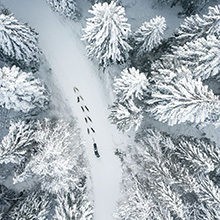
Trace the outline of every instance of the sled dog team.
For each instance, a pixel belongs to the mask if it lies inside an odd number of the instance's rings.
[[[89,113],[89,108],[82,102],[84,101],[83,97],[79,94],[79,89],[76,87],[72,88],[77,96],[77,100],[76,100],[78,104],[82,103],[80,106],[81,109],[85,116],[84,117],[85,122],[87,125],[87,131],[88,135],[93,134],[91,133],[95,133],[95,131],[93,127],[92,126],[93,121],[92,120],[88,115]],[[97,145],[94,138],[92,138],[93,142],[94,153],[97,158],[101,157],[100,156],[99,152],[98,151]]]

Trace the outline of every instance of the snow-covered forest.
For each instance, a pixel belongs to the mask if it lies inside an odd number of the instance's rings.
[[[0,219],[7,220],[220,220],[220,0],[214,0],[0,0]]]

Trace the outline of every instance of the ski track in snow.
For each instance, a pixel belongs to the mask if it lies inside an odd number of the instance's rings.
[[[86,151],[91,169],[93,197],[95,204],[95,220],[113,220],[112,214],[116,207],[116,203],[120,195],[120,189],[121,171],[119,159],[114,155],[114,151],[118,144],[123,144],[125,137],[117,131],[115,127],[111,125],[107,118],[109,113],[108,110],[108,97],[101,81],[98,76],[96,67],[88,60],[85,54],[85,46],[81,43],[79,35],[77,32],[81,28],[79,23],[71,22],[66,22],[61,19],[53,12],[49,8],[45,0],[1,0],[15,15],[19,19],[24,22],[28,22],[39,34],[39,40],[40,46],[48,61],[53,71],[53,79],[56,85],[60,90],[65,100],[71,108],[73,116],[77,118],[79,127],[81,128],[81,133],[86,147]],[[76,96],[73,90],[74,85],[78,88],[86,104],[90,110],[89,115],[93,121],[93,127],[97,133],[93,135],[96,141],[101,158],[97,159],[94,154],[93,147],[92,137],[87,134],[87,127],[81,109],[76,100]]]

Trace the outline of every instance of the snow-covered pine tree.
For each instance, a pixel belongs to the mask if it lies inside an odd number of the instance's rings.
[[[115,79],[114,82],[114,92],[119,100],[121,101],[119,102],[124,102],[127,100],[133,100],[135,99],[142,100],[144,92],[145,91],[146,91],[149,84],[149,83],[144,73],[139,73],[141,72],[133,67],[132,68],[128,68],[123,70],[121,73],[120,77]]]
[[[143,99],[144,92],[148,91],[149,83],[144,73],[139,73],[141,72],[133,67],[131,68],[124,69],[121,73],[120,77],[114,80],[114,92],[116,95],[116,100],[111,108],[111,113],[109,117],[112,123],[116,124],[119,130],[126,131],[130,130],[133,126],[136,130],[140,125],[143,117],[141,111],[141,107],[138,106],[137,102]]]
[[[122,6],[118,6],[113,0],[110,4],[106,3],[99,3],[95,4],[89,12],[94,16],[91,18],[87,19],[87,23],[84,29],[84,33],[81,39],[88,43],[87,50],[88,56],[90,59],[94,59],[98,60],[99,64],[104,67],[108,66],[112,63],[120,63],[126,61],[128,56],[128,52],[131,48],[127,42],[128,37],[131,31],[130,25],[127,23],[127,19],[125,16],[125,10]]]
[[[56,193],[62,191],[70,186],[75,187],[78,183],[80,178],[85,175],[85,163],[83,155],[83,151],[81,141],[79,137],[79,132],[75,125],[71,125],[63,120],[57,120],[53,121],[48,119],[36,122],[36,127],[37,131],[35,131],[34,136],[35,141],[38,143],[38,152],[34,155],[21,174],[18,174],[14,179],[14,183],[21,182],[28,180],[33,179],[40,183],[43,191],[44,190],[48,191],[52,193]]]
[[[166,81],[166,83],[176,77],[175,76],[176,69],[180,68],[183,64],[189,67],[192,72],[192,76],[199,76],[205,79],[211,76],[217,75],[218,69],[219,57],[218,59],[219,48],[218,43],[219,39],[220,19],[220,6],[218,5],[213,7],[209,7],[208,14],[202,16],[194,15],[185,19],[185,20],[176,33],[175,39],[170,47],[170,51],[169,51],[157,60],[154,60],[151,66],[151,74],[155,81]],[[211,61],[212,65],[208,65]]]
[[[188,42],[181,47],[173,47],[173,55],[169,56],[173,59],[177,59],[180,61],[180,65],[183,65],[187,67],[192,71],[193,77],[197,78],[200,77],[204,80],[210,77],[217,76],[220,72],[220,40],[219,38],[214,36],[215,35],[209,35],[205,38],[199,38],[193,41]]]
[[[173,155],[175,155],[175,158],[179,160],[182,167],[187,167],[191,173],[200,174],[202,173],[207,174],[213,171],[219,166],[220,162],[220,151],[219,149],[214,142],[210,142],[210,140],[208,139],[198,139],[196,138],[182,136],[178,138],[178,143],[177,141],[175,152]]]
[[[65,219],[70,219],[70,220],[74,219],[81,220],[92,220],[93,218],[93,208],[91,203],[88,199],[87,191],[86,190],[86,186],[84,185],[77,189],[77,188],[73,190],[71,189],[68,191],[60,192],[57,197],[57,203],[58,203],[55,209],[55,216],[52,217],[56,220]]]
[[[124,188],[131,187],[136,189],[136,194],[142,195],[143,199],[147,201],[146,204],[150,205],[151,209],[147,212],[151,212],[149,216],[145,214],[147,220],[150,220],[152,216],[158,216],[158,219],[165,219],[169,216],[171,217],[166,219],[172,219],[172,215],[180,218],[184,218],[185,213],[183,212],[188,208],[183,202],[180,194],[176,191],[171,189],[176,182],[171,180],[173,180],[169,171],[164,165],[166,159],[164,158],[163,151],[161,148],[161,144],[163,143],[163,139],[161,140],[162,135],[158,132],[159,136],[155,140],[156,134],[153,132],[151,132],[153,136],[151,138],[148,145],[142,144],[129,147],[126,153],[126,157],[123,158],[123,171],[129,176],[123,181],[124,185]],[[126,210],[129,213],[136,208],[140,212],[145,211],[144,207],[133,201],[129,205],[137,207],[130,207]],[[149,136],[141,137],[140,141],[145,142]],[[160,213],[160,209],[164,209],[164,213]],[[130,192],[129,188],[127,192],[129,198]],[[127,212],[123,219],[127,219]],[[127,183],[127,179],[131,179]],[[120,209],[124,209],[122,206]]]
[[[185,42],[189,42],[198,38],[205,37],[210,34],[214,35],[219,36],[220,32],[220,5],[217,5],[213,7],[209,7],[208,13],[207,14],[202,16],[202,17],[197,14],[186,18],[182,24],[181,24],[176,33],[176,39],[178,40],[179,44],[185,44]]]
[[[27,154],[32,152],[34,149],[34,144],[35,142],[33,137],[34,129],[32,125],[28,124],[24,121],[20,121],[16,122],[11,122],[11,125],[10,125],[8,134],[5,136],[0,144],[0,164],[5,163],[12,163],[19,164],[26,159]]]
[[[13,206],[8,215],[8,219],[19,220],[43,220],[47,220],[48,219],[49,207],[48,208],[49,200],[50,200],[48,194],[42,191],[35,191],[33,192],[29,192],[29,196],[27,193],[27,196],[22,200],[18,200],[16,204]]]
[[[137,134],[136,139],[137,143],[127,148],[122,160],[123,176],[123,198],[120,202],[116,219],[121,219],[126,220],[133,219],[137,220],[142,219],[150,220],[155,218],[159,220],[170,219],[196,219],[198,220],[213,219],[219,214],[219,188],[208,176],[212,170],[218,168],[219,164],[209,155],[215,155],[219,158],[217,146],[213,143],[207,140],[201,140],[182,136],[182,137],[175,139],[164,133],[150,129],[143,129]],[[190,160],[191,165],[189,166],[185,163],[189,158],[189,154],[192,158],[194,156],[198,159]],[[204,164],[210,163],[216,165],[206,167]],[[181,154],[181,148],[185,148],[185,153]],[[194,151],[187,152],[188,146]],[[191,168],[198,167],[195,169]]]
[[[18,65],[23,68],[33,68],[35,71],[39,65],[39,59],[40,51],[38,47],[38,34],[32,29],[27,25],[20,22],[12,15],[8,15],[0,14],[0,51],[9,62]]]
[[[209,175],[204,175],[200,176],[196,186],[195,188],[195,192],[196,192],[201,202],[203,202],[207,204],[207,208],[211,214],[211,219],[219,219],[220,215],[220,189],[218,185],[214,184],[214,182],[207,176]]]
[[[123,166],[123,189],[122,187],[123,193],[122,191],[123,198],[118,202],[118,206],[117,211],[114,215],[115,219],[120,220],[138,220],[142,219],[147,220],[155,219],[160,220],[174,220],[169,210],[163,207],[158,205],[157,201],[155,201],[151,193],[147,194],[147,188],[145,191],[145,187],[136,177],[129,172],[129,166],[126,170],[125,166]]]
[[[76,4],[75,0],[47,0],[48,3],[54,11],[59,13],[61,15],[70,19],[76,19],[79,15],[79,13]]]
[[[187,183],[190,190],[195,193],[198,199],[204,206],[202,209],[202,215],[206,215],[206,219],[218,219],[220,216],[220,191],[218,183],[215,178],[218,178],[218,172],[215,171],[219,169],[220,156],[220,152],[218,146],[214,143],[207,139],[198,139],[191,137],[187,137],[181,136],[176,143],[176,148],[173,152],[173,154],[175,161],[178,161],[180,167],[188,170],[186,176],[192,175],[188,179]],[[169,168],[174,166],[169,162]],[[204,220],[204,216],[200,218]],[[216,174],[210,174],[214,172]],[[184,179],[183,175],[181,178]],[[209,178],[212,177],[212,180]]]
[[[135,128],[135,130],[137,130],[141,123],[143,118],[142,111],[142,109],[141,108],[136,106],[133,101],[130,100],[123,103],[120,103],[120,101],[116,101],[111,107],[111,113],[109,116],[110,121],[117,126],[118,129],[124,132],[130,130],[131,128]]]
[[[149,52],[153,49],[160,45],[161,42],[163,38],[164,32],[166,29],[166,22],[164,17],[160,16],[155,16],[157,17],[153,18],[148,22],[144,22],[140,28],[136,31],[134,35],[136,43],[138,46],[139,54],[143,54],[144,53]]]
[[[173,80],[168,83],[170,84],[162,83],[156,85],[156,89],[152,94],[150,99],[144,101],[149,107],[147,111],[156,119],[162,122],[165,122],[172,126],[173,125],[181,123],[188,122],[196,124],[200,124],[204,122],[208,122],[216,120],[219,118],[220,106],[220,101],[218,97],[210,90],[209,90],[207,86],[203,85],[200,78],[196,79],[192,79],[191,73],[188,69],[184,68],[177,69],[177,74],[181,75],[181,79],[177,80]]]
[[[40,80],[34,77],[33,73],[29,72],[29,73],[21,71],[18,67],[14,66],[10,68],[8,67],[3,67],[0,71],[0,106],[1,106],[7,109],[13,109],[17,111],[28,112],[33,109],[37,108],[44,109],[48,102],[48,95],[46,90],[44,86]]]

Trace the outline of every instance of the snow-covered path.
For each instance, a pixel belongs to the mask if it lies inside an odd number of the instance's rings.
[[[108,114],[108,95],[106,95],[102,83],[97,76],[96,70],[92,63],[85,57],[85,49],[79,38],[79,34],[74,30],[79,30],[80,24],[74,23],[70,25],[66,23],[50,10],[50,8],[46,5],[45,0],[1,0],[16,16],[24,22],[27,22],[39,32],[40,46],[54,72],[53,79],[57,87],[61,90],[63,96],[71,108],[73,116],[78,119],[79,126],[82,130],[82,136],[85,142],[91,170],[95,207],[95,220],[113,220],[112,213],[114,209],[120,193],[119,186],[121,172],[119,160],[115,157],[114,152],[115,144],[120,141],[120,135],[117,134],[117,130],[110,124],[107,118]],[[80,106],[77,105],[76,98],[73,91],[74,86],[78,87],[90,110],[90,117],[92,118],[96,132],[94,136],[96,140],[101,158],[97,159],[93,154],[92,138],[87,133],[86,126]]]

